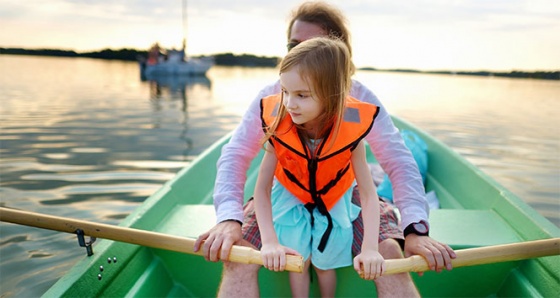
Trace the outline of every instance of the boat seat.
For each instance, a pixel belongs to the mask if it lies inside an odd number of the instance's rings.
[[[491,210],[444,209],[439,209],[430,211],[430,220],[431,230],[430,235],[435,239],[450,246],[455,249],[469,248],[518,242],[522,240],[516,233],[498,214]],[[207,231],[215,225],[216,221],[215,211],[213,205],[178,205],[172,209],[173,211],[167,215],[165,219],[155,231],[177,236],[196,238],[201,234]]]
[[[522,240],[512,227],[506,222],[495,212],[491,210],[446,209],[430,210],[429,222],[430,220],[430,236],[439,241],[447,244],[455,249],[459,249],[511,243],[518,242]]]
[[[201,234],[207,231],[216,224],[216,217],[214,207],[213,205],[203,204],[196,205],[178,205],[173,208],[171,213],[167,214],[165,220],[157,227],[155,231],[158,232],[176,236],[196,238]]]

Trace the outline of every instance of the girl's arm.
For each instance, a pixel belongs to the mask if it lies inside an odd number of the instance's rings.
[[[363,273],[363,277],[369,280],[374,279],[380,276],[384,269],[384,260],[378,251],[378,242],[380,223],[379,200],[366,158],[365,143],[362,141],[353,152],[351,161],[360,194],[362,213],[364,228],[364,236],[361,253],[354,259],[354,267],[358,273]]]
[[[256,215],[263,245],[278,242],[278,240],[273,225],[272,217],[271,192],[274,174],[277,164],[277,158],[273,147],[266,144],[266,148],[264,156],[261,163],[254,192],[255,208]]]
[[[260,232],[262,243],[261,253],[263,260],[263,265],[268,269],[276,271],[282,271],[285,269],[286,261],[285,255],[287,251],[286,248],[280,245],[273,224],[272,213],[271,192],[274,174],[278,161],[273,147],[267,143],[265,153],[260,168],[254,192],[255,208],[256,216]]]

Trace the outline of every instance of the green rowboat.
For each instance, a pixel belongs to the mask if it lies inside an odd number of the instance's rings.
[[[395,124],[400,128],[416,132],[428,145],[428,173],[426,183],[426,191],[435,191],[440,202],[441,209],[430,212],[431,237],[460,249],[560,237],[560,230],[521,200],[443,144],[404,121],[394,117]],[[99,297],[103,296],[120,297],[210,297],[216,295],[221,276],[222,264],[204,261],[203,257],[107,240],[102,240],[94,245],[94,254],[79,261],[73,268],[45,293],[44,297]],[[121,226],[187,237],[196,237],[213,226],[215,222],[212,195],[217,160],[223,145],[227,143],[229,137],[224,137],[203,153],[193,162],[148,199],[122,222]],[[440,273],[428,272],[421,277],[412,274],[422,296],[429,297],[480,297],[497,296],[556,297],[560,291],[560,255],[542,258],[457,268]],[[375,283],[361,280],[352,268],[337,269],[338,280],[337,297],[370,297],[375,295]],[[259,273],[260,290],[263,297],[290,296],[287,272],[276,273],[262,268]],[[253,163],[249,172],[246,194],[251,195],[256,180],[259,157]],[[312,295],[320,296],[315,278],[312,287]]]

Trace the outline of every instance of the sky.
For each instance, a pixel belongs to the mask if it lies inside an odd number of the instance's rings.
[[[352,36],[353,58],[356,66],[384,69],[450,70],[528,71],[560,70],[560,1],[553,0],[326,0],[345,13]],[[282,57],[286,52],[286,30],[290,13],[302,0],[267,1],[261,0],[188,0],[186,22],[183,21],[183,0],[0,0],[0,47],[47,48],[74,50],[79,52],[127,48],[147,50],[154,41],[165,47],[180,47],[183,36],[187,35],[187,51],[189,55],[208,55],[220,53],[250,54]]]

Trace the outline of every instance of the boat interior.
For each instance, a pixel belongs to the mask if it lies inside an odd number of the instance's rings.
[[[436,192],[441,208],[430,212],[430,235],[435,239],[448,244],[454,249],[460,249],[510,243],[552,237],[546,230],[538,227],[550,225],[533,214],[519,199],[488,179],[484,174],[462,159],[461,164],[457,164],[455,153],[439,148],[444,145],[425,138],[428,142],[429,170],[426,182],[426,190]],[[84,260],[75,268],[76,274],[67,274],[64,278],[90,279],[86,282],[74,282],[75,289],[69,291],[83,296],[172,297],[192,297],[215,296],[221,276],[222,263],[207,263],[203,257],[109,241],[101,241],[94,249],[99,252]],[[451,271],[427,272],[421,277],[413,273],[413,278],[422,296],[469,297],[508,296],[550,296],[558,293],[541,292],[549,288],[550,292],[557,288],[558,260],[559,256],[528,260],[457,268]],[[168,234],[195,238],[216,224],[212,200],[212,179],[204,180],[199,177],[214,177],[215,167],[213,161],[210,166],[206,163],[193,163],[186,174],[177,176],[181,181],[170,182],[147,200],[141,207],[128,217],[122,225],[140,229],[149,229]],[[375,294],[374,282],[362,281],[352,268],[337,269],[337,296],[370,297]],[[259,272],[260,290],[263,297],[290,296],[287,272],[275,273],[262,268]],[[256,171],[248,171],[247,193],[251,193],[256,179]],[[312,296],[320,296],[316,277],[311,286]],[[91,293],[99,286],[87,286],[93,283],[108,283],[101,292]],[[206,151],[206,157],[215,160],[220,150]],[[102,280],[97,279],[99,265],[104,265],[106,269]],[[107,265],[107,258],[118,257],[118,263]],[[396,122],[400,126],[406,128],[406,123]],[[195,205],[191,202],[193,197],[198,198]],[[259,166],[256,160],[251,168]],[[167,200],[158,200],[163,195]],[[552,284],[556,287],[546,287]]]

